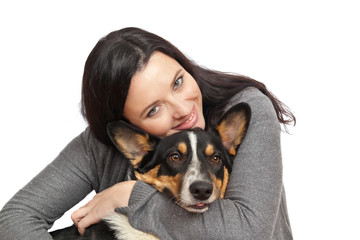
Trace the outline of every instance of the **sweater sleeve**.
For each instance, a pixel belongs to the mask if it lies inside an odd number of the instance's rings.
[[[4,240],[17,239],[52,239],[48,232],[55,220],[61,217],[64,213],[87,195],[92,189],[97,188],[97,178],[95,162],[88,150],[89,146],[89,131],[87,130],[69,143],[53,162],[52,162],[24,187],[15,194],[3,208],[0,213],[0,239]]]
[[[128,208],[117,210],[128,215],[130,223],[137,229],[153,233],[162,239],[270,239],[279,234],[273,232],[286,226],[275,226],[285,221],[278,219],[283,212],[280,208],[282,196],[282,165],[280,145],[280,135],[281,129],[271,102],[266,96],[256,89],[250,88],[241,93],[233,98],[233,104],[240,102],[246,102],[250,105],[252,112],[251,119],[247,134],[242,143],[235,158],[232,172],[225,198],[214,202],[205,214],[196,214],[188,212],[173,203],[166,197],[147,184],[138,181],[133,190]]]

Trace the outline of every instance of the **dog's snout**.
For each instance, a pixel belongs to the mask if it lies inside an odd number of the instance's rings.
[[[194,198],[198,199],[199,200],[204,200],[208,199],[211,195],[213,191],[213,187],[212,184],[209,183],[204,181],[199,181],[192,183],[190,186],[190,191]]]

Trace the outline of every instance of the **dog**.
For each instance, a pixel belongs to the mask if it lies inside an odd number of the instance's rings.
[[[123,121],[117,121],[108,124],[108,134],[119,151],[130,161],[128,173],[128,179],[137,179],[154,186],[157,190],[167,195],[180,206],[189,212],[200,213],[206,212],[212,202],[224,197],[232,168],[233,159],[237,150],[246,134],[251,115],[249,104],[241,103],[232,107],[221,119],[215,128],[204,130],[197,128],[179,132],[161,139],[151,135]],[[159,239],[150,233],[145,233],[131,227],[126,216],[118,213],[113,213],[102,221],[86,229],[84,235],[80,236],[75,226],[51,232],[52,237],[57,240],[70,239],[75,239],[79,240],[90,239]]]

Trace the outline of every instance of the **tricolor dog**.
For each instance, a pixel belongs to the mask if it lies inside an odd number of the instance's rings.
[[[123,121],[112,122],[108,126],[108,132],[113,142],[121,153],[130,160],[129,178],[140,180],[153,186],[159,191],[167,195],[180,206],[190,212],[202,213],[208,210],[210,204],[220,198],[224,197],[232,167],[232,162],[238,148],[245,136],[251,115],[249,106],[243,102],[231,108],[221,119],[215,128],[204,131],[200,129],[191,129],[177,133],[161,139],[151,135]],[[126,216],[114,212],[100,223],[87,228],[83,237],[79,235],[75,226],[52,232],[54,239],[159,239],[152,234],[139,231],[131,227]]]

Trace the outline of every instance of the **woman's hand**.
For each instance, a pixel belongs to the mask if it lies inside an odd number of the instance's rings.
[[[136,181],[124,181],[126,182],[121,182],[95,195],[93,199],[87,203],[87,204],[76,211],[71,215],[72,220],[77,227],[80,234],[83,235],[86,228],[93,224],[100,222],[102,218],[114,212],[114,208],[124,207],[128,206],[129,199],[133,188]]]

